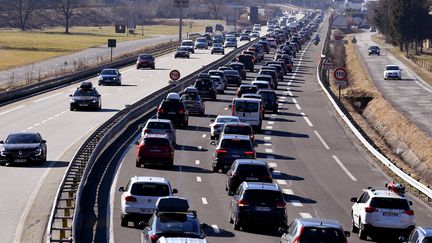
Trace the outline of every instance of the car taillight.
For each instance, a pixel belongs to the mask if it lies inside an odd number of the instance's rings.
[[[161,113],[165,113],[165,110],[162,108],[158,108],[158,111],[156,112]]]
[[[156,242],[159,238],[159,236],[157,235],[149,235],[149,239],[153,242]]]
[[[371,213],[376,211],[376,208],[374,207],[365,207],[365,212],[367,213]]]
[[[144,133],[148,133],[152,131],[150,129],[146,129],[145,128]]]
[[[223,149],[217,149],[216,152],[217,155],[222,154],[228,153],[227,152],[227,150]]]
[[[242,200],[237,201],[237,205],[240,207],[245,207],[249,206],[249,202],[245,201],[247,200],[240,199]]]
[[[277,202],[276,204],[276,208],[277,208],[281,209],[286,207],[286,202]]]
[[[412,210],[405,210],[403,213],[411,216],[414,215],[414,211]]]
[[[235,113],[235,107],[233,103],[232,105],[232,115],[236,114]]]
[[[301,227],[299,234],[293,241],[293,243],[299,243],[300,241],[299,242],[301,235],[302,237],[303,230],[304,232],[304,228],[302,225],[302,229]]]
[[[137,201],[135,197],[128,195],[130,196],[126,196],[125,199],[126,202],[136,202]]]
[[[231,178],[234,178],[238,176],[238,174],[234,172],[231,174]]]
[[[246,151],[245,150],[244,155],[251,156],[252,156],[256,153],[253,151]]]

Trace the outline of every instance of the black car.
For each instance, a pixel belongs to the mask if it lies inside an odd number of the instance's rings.
[[[263,102],[263,107],[265,110],[269,110],[273,112],[273,113],[277,113],[278,111],[278,106],[277,95],[275,91],[270,89],[262,89],[258,90],[257,94],[261,95]]]
[[[209,70],[208,73],[211,76],[217,76],[221,77],[221,78],[224,83],[226,88],[227,82],[227,81],[223,70]]]
[[[39,133],[33,132],[23,132],[21,133],[15,133],[9,134],[5,141],[0,141],[2,145],[0,152],[0,164],[4,165],[8,163],[11,164],[29,163],[36,164],[41,164],[47,161],[47,149],[46,142]]]
[[[265,182],[272,183],[272,174],[273,168],[269,168],[266,161],[261,160],[241,159],[236,159],[229,170],[226,175],[226,186],[225,188],[229,195],[233,196],[237,189],[240,184],[245,181],[254,182]]]
[[[137,69],[144,68],[144,67],[148,67],[152,69],[155,69],[155,60],[152,54],[140,54],[137,59],[136,66]]]
[[[181,57],[186,58],[190,58],[190,56],[189,49],[184,47],[181,47],[177,49],[174,56],[176,58]]]
[[[122,81],[121,75],[118,69],[110,68],[106,68],[101,71],[98,78],[98,85],[107,85],[105,84],[112,85],[121,85],[121,81]]]
[[[225,173],[230,168],[233,162],[237,159],[256,159],[256,153],[254,147],[254,145],[250,139],[250,137],[245,135],[234,135],[230,134],[221,136],[216,145],[216,140],[210,143],[217,146],[216,147],[213,154],[213,162],[212,164],[213,172],[218,172],[221,168]]]
[[[240,75],[238,71],[236,70],[225,70],[224,73],[227,81],[227,85],[234,85],[238,87],[242,84],[242,80]]]
[[[217,98],[217,92],[214,83],[211,81],[210,76],[207,78],[197,78],[193,86],[198,90],[199,94],[202,98],[208,98],[206,99],[216,100]]]
[[[77,110],[90,110],[88,109],[96,110],[100,110],[101,108],[102,103],[101,96],[94,87],[93,87],[91,82],[83,82],[76,90],[74,94],[68,95],[71,97],[70,104],[70,111]]]
[[[194,242],[193,239],[205,239],[205,235],[202,229],[206,225],[199,222],[196,211],[189,210],[189,204],[185,198],[175,197],[160,197],[156,203],[157,209],[150,219],[147,225],[142,232],[142,238],[145,243],[156,243],[162,237],[177,237],[188,238]],[[144,226],[144,221],[139,225]]]
[[[380,56],[380,47],[376,46],[370,46],[368,49],[368,54],[369,56],[373,54],[375,54],[379,56]]]
[[[228,65],[235,70],[237,70],[241,77],[241,78],[245,80],[246,78],[246,74],[245,65],[243,63],[237,62],[230,62]]]
[[[283,60],[278,60],[280,61],[275,60],[277,61],[267,61],[265,64],[265,66],[268,66],[272,64],[281,65],[281,67],[283,70],[284,75],[286,75],[288,71],[288,68],[286,64]]]
[[[261,40],[257,42],[259,43],[257,44],[261,44],[264,48],[264,50],[268,55],[270,51],[270,48],[267,40]]]
[[[283,194],[280,188],[277,184],[258,182],[243,182],[238,188],[230,203],[230,216],[229,220],[234,226],[234,230],[240,230],[245,225],[254,225],[258,224],[276,226],[277,228],[281,226],[286,226],[287,222],[286,202],[283,197]]]
[[[240,54],[236,59],[237,62],[240,62],[244,64],[246,69],[247,69],[251,72],[254,72],[254,56],[252,55],[244,54]]]
[[[188,122],[189,114],[184,104],[180,99],[180,98],[177,93],[177,96],[171,95],[173,93],[169,94],[168,94],[167,98],[162,101],[157,110],[157,114],[156,115],[157,119],[168,119],[172,121],[177,127],[186,127],[188,126]]]

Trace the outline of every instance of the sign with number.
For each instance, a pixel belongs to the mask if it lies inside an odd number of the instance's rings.
[[[180,77],[180,72],[177,70],[172,70],[169,74],[170,79],[175,81],[179,79]]]
[[[340,67],[335,69],[333,75],[334,73],[334,78],[337,80],[346,80],[346,70],[344,68]]]

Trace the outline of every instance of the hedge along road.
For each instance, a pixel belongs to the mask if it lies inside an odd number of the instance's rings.
[[[136,70],[135,65],[120,69],[123,80],[123,86],[111,86],[96,87],[102,95],[102,110],[98,112],[69,111],[69,99],[68,95],[76,89],[77,85],[72,85],[0,107],[0,138],[4,139],[10,132],[29,131],[39,131],[47,141],[48,149],[48,162],[41,167],[0,167],[0,192],[3,196],[0,200],[0,216],[1,220],[0,235],[0,242],[42,242],[43,236],[54,197],[63,174],[78,147],[97,127],[127,105],[131,104],[161,88],[168,84],[170,69],[177,69],[184,76],[221,57],[220,55],[210,55],[209,50],[198,50],[188,59],[174,59],[174,53],[156,58],[156,70]],[[90,79],[97,86],[96,78]]]

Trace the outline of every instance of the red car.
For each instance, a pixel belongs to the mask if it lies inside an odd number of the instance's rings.
[[[149,164],[162,164],[170,166],[173,166],[174,158],[174,151],[175,149],[170,139],[167,134],[146,134],[141,140],[140,142],[137,142],[138,147],[137,150],[136,167],[141,167],[141,165],[145,166]]]

